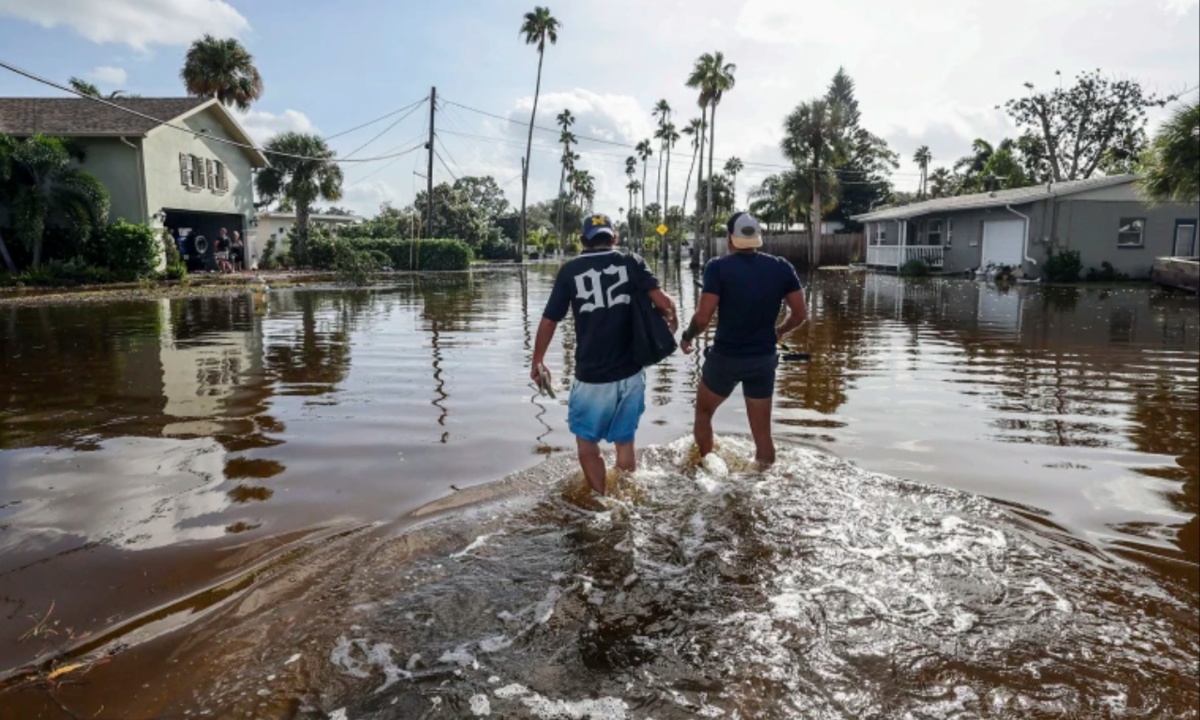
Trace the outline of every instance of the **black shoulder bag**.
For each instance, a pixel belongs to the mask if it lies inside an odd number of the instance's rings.
[[[668,357],[677,349],[677,343],[667,322],[654,306],[646,292],[635,288],[632,292],[632,339],[634,360],[644,367],[655,365]],[[631,254],[624,253],[624,262],[631,277],[639,270]]]

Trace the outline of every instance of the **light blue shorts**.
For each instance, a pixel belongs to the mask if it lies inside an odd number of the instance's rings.
[[[630,377],[616,382],[596,384],[574,381],[569,398],[569,427],[571,432],[578,437],[591,442],[607,441],[615,443],[633,442],[640,418],[645,409],[645,375],[643,370]]]

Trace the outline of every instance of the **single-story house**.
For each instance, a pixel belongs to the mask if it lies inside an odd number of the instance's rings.
[[[267,159],[235,119],[216,99],[190,97],[182,98],[124,98],[112,101],[134,114],[85,98],[0,98],[0,132],[16,136],[40,134],[73,138],[86,155],[79,167],[95,176],[106,186],[111,198],[110,218],[190,231],[193,236],[217,237],[220,228],[240,231],[249,241],[254,217],[253,172],[269,165]],[[187,128],[189,133],[171,125]]]
[[[290,245],[289,231],[294,227],[297,215],[293,212],[271,211],[273,212],[260,212],[257,217],[257,232],[258,244],[260,253],[273,238],[276,242],[275,254],[289,251]],[[343,225],[361,223],[363,218],[352,215],[322,214],[309,214],[310,227],[323,226],[331,229]]]
[[[854,218],[866,225],[868,266],[897,269],[910,260],[918,259],[943,272],[963,272],[997,265],[1022,269],[1027,277],[1039,277],[1052,248],[1078,250],[1085,270],[1105,263],[1133,278],[1146,278],[1158,256],[1196,256],[1200,204],[1175,203],[1151,204],[1141,194],[1134,175],[1119,175],[936,199],[874,211]]]

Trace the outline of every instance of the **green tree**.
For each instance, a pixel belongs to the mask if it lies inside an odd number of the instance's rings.
[[[912,161],[920,167],[920,174],[919,189],[918,193],[920,197],[924,197],[928,190],[928,170],[932,157],[931,151],[927,145],[921,145],[914,154]]]
[[[992,186],[983,188],[983,190],[1000,189],[1013,189],[1027,186],[1031,184],[1025,173],[1024,168],[1018,156],[1017,144],[1012,139],[1004,139],[990,156],[985,164],[981,174],[985,182]]]
[[[1149,197],[1156,202],[1179,202],[1194,203],[1200,200],[1200,100],[1176,109],[1170,119],[1162,125],[1142,160],[1142,171],[1144,175],[1140,182]]]
[[[891,190],[890,173],[899,166],[899,156],[890,149],[885,140],[861,126],[861,115],[855,93],[854,80],[840,67],[831,82],[826,94],[826,100],[839,107],[842,120],[842,144],[845,149],[844,156],[834,168],[840,177],[844,177],[848,180],[836,188],[836,202],[822,201],[830,211],[830,218],[840,221],[848,228],[862,227],[853,217],[869,211],[887,198]]]
[[[644,189],[648,187],[646,180],[649,159],[653,154],[650,138],[637,143],[636,150],[638,156],[641,161],[643,170],[643,178],[641,184],[643,190],[641,212],[641,218],[646,217],[645,207],[647,194]],[[644,229],[640,225],[636,229],[639,240],[644,233]]]
[[[652,112],[652,116],[657,119],[657,127],[653,137],[659,141],[659,159],[657,171],[655,202],[661,205],[662,201],[662,184],[663,162],[666,151],[664,139],[664,128],[669,121],[671,109],[666,99],[660,99],[656,104]]]
[[[71,88],[83,95],[110,100],[125,98],[135,98],[140,96],[134,94],[128,93],[122,90],[117,90],[105,95],[101,93],[98,87],[77,77],[71,77],[68,82]]]
[[[663,145],[662,155],[666,155],[666,167],[664,173],[664,183],[662,201],[665,204],[669,203],[669,176],[671,155],[674,147],[680,138],[680,134],[673,123],[668,122],[659,131]],[[679,253],[682,236],[677,234],[672,236],[676,242],[676,263],[680,260]],[[668,256],[668,245],[664,242],[662,248],[662,253],[665,261]],[[669,228],[674,226],[667,222]]]
[[[732,204],[733,209],[736,210],[736,180],[737,176],[744,168],[744,162],[735,156],[727,160],[724,167],[724,172],[730,177],[730,181]]]
[[[253,63],[253,57],[235,38],[217,39],[208,33],[201,38],[193,42],[186,55],[181,77],[188,93],[195,96],[217,98],[222,104],[245,111],[262,96],[264,89],[261,75]]]
[[[722,51],[713,53],[706,53],[697,59],[692,72],[686,83],[688,87],[700,89],[700,101],[702,109],[711,108],[708,123],[709,136],[708,141],[708,176],[712,177],[714,173],[713,161],[715,149],[715,118],[716,110],[725,92],[734,88],[736,65],[732,63],[726,63]],[[712,219],[710,215],[704,224],[707,239],[712,240]],[[710,196],[706,201],[706,207],[711,208],[714,204]],[[705,185],[711,193],[713,183]],[[703,155],[703,144],[700,153]]]
[[[509,212],[509,205],[503,191],[492,176],[465,176],[454,181],[453,187],[465,193],[468,199],[481,215],[490,222]]]
[[[729,178],[722,174],[711,177],[708,177],[698,186],[696,200],[706,218],[715,218],[730,215],[733,211],[733,197],[732,186]],[[712,198],[713,204],[710,213],[707,205],[708,198]]]
[[[1006,101],[1003,108],[1020,129],[1041,140],[1051,180],[1058,182],[1092,177],[1106,163],[1118,163],[1138,157],[1146,145],[1146,110],[1155,107],[1162,107],[1176,98],[1147,92],[1135,80],[1109,79],[1096,70],[1080,73],[1070,87],[1059,86],[1047,91],[1036,91],[1033,82],[1023,84],[1029,92],[1024,96]]]
[[[265,203],[284,198],[295,206],[298,244],[291,252],[303,262],[309,234],[309,220],[313,203],[320,201],[336,201],[342,198],[343,172],[334,161],[335,154],[319,136],[290,131],[279,134],[268,141],[264,148],[270,156],[271,164],[255,176],[255,188],[258,195]]]
[[[491,223],[484,210],[474,202],[467,191],[449,183],[441,183],[433,187],[433,198],[432,237],[462,240],[474,249],[480,247],[488,237]],[[413,205],[418,208],[429,208],[429,194],[423,190],[417,194]],[[430,218],[423,218],[427,223]]]
[[[108,217],[110,202],[107,190],[92,174],[77,169],[72,162],[81,158],[81,154],[65,139],[38,135],[19,140],[0,133],[0,195],[9,198],[17,238],[31,254],[33,268],[40,267],[47,224],[50,219],[59,219],[80,244],[103,226]],[[9,270],[16,270],[6,246],[0,246]]]
[[[527,45],[535,45],[539,56],[534,99],[529,123],[526,153],[522,168],[522,190],[520,214],[520,235],[518,239],[518,259],[524,258],[524,245],[526,237],[526,211],[528,188],[529,167],[532,147],[532,135],[536,118],[537,106],[540,94],[540,86],[546,41],[556,45],[558,31],[561,26],[558,20],[552,16],[549,8],[538,6],[532,11],[525,14],[520,33]]]
[[[843,105],[820,98],[799,105],[787,117],[784,123],[784,137],[781,143],[782,151],[800,171],[807,172],[811,179],[812,201],[810,207],[809,231],[815,239],[820,236],[822,225],[822,197],[836,197],[838,186],[837,177],[834,171],[846,156]],[[810,246],[810,266],[815,267],[820,263],[820,242],[812,242]]]
[[[934,198],[940,198],[952,196],[957,194],[957,178],[952,171],[947,168],[942,167],[934,170],[928,177],[929,189],[930,196]]]
[[[568,172],[573,169],[579,156],[571,151],[571,146],[577,143],[577,139],[570,129],[576,121],[569,109],[565,109],[555,118],[561,130],[560,142],[563,146],[563,153],[560,160],[561,168],[558,196],[562,196]],[[556,227],[560,238],[564,236],[564,230],[562,214],[562,205],[560,204]]]

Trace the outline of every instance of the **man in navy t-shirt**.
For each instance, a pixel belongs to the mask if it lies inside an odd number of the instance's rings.
[[[617,235],[608,217],[599,213],[586,218],[583,225],[583,253],[561,266],[537,332],[530,376],[539,385],[543,372],[550,381],[543,359],[558,325],[570,311],[573,315],[576,329],[575,376],[569,399],[569,428],[576,437],[580,463],[592,489],[604,493],[606,468],[598,445],[601,440],[616,443],[617,467],[630,472],[636,469],[634,438],[644,407],[644,371],[633,355],[633,293],[645,292],[655,307],[664,315],[674,332],[677,327],[674,304],[640,256],[616,251]]]
[[[731,253],[709,261],[704,271],[702,295],[696,312],[679,345],[685,354],[692,352],[692,342],[708,325],[716,311],[718,322],[715,342],[707,354],[695,408],[694,434],[701,456],[711,453],[713,445],[712,417],[717,409],[732,393],[738,384],[742,385],[758,462],[769,465],[775,461],[775,450],[771,432],[772,401],[778,357],[776,348],[782,337],[805,322],[807,310],[799,279],[793,266],[784,259],[757,251],[762,244],[761,229],[757,220],[746,213],[736,213],[727,223]],[[789,311],[783,323],[776,326],[781,306],[785,301]]]

